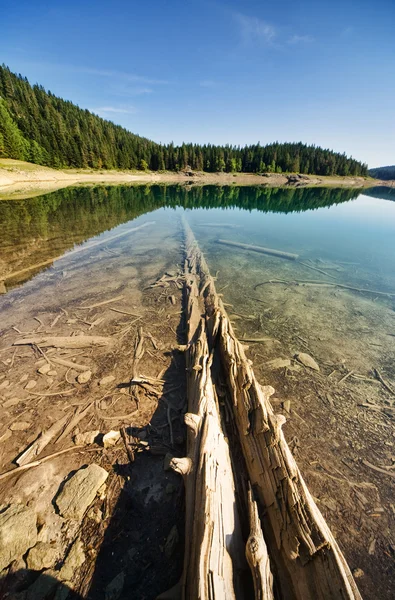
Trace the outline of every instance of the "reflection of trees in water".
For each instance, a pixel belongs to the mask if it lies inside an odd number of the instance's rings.
[[[240,208],[248,210],[256,209],[263,212],[297,212],[329,206],[354,199],[360,194],[360,190],[321,188],[281,188],[218,186],[203,186],[199,187],[152,185],[153,186],[119,187],[70,188],[39,197],[21,201],[0,201],[0,220],[3,230],[0,247],[23,242],[37,237],[46,238],[63,238],[68,246],[82,241],[151,211],[162,207],[207,208]]]
[[[380,186],[370,188],[363,191],[363,194],[374,198],[386,200],[395,201],[395,187]]]

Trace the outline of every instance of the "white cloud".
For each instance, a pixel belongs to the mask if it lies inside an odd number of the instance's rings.
[[[314,40],[313,36],[307,35],[297,35],[295,34],[289,38],[287,42],[289,44],[309,43],[313,42]]]
[[[131,106],[126,107],[108,106],[102,106],[104,107],[93,108],[89,110],[94,113],[100,116],[105,116],[109,114],[135,114],[137,111],[135,107]]]
[[[269,23],[257,17],[251,17],[237,12],[233,13],[233,17],[239,26],[241,35],[244,41],[246,42],[259,39],[267,43],[272,42],[276,36],[277,32],[275,27]]]

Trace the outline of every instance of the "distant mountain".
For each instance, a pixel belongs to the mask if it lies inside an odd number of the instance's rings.
[[[218,146],[210,144],[201,145],[190,143],[176,146],[172,143],[164,145],[136,135],[117,125],[54,95],[38,84],[31,86],[25,77],[13,73],[4,64],[0,68],[0,157],[14,158],[57,168],[65,167],[119,169],[166,170],[175,171],[187,169],[212,172],[289,172],[322,175],[367,176],[367,165],[345,155],[315,146],[301,143],[273,143],[263,146],[259,143],[243,147],[232,145]]]
[[[393,166],[386,166],[369,169],[368,173],[372,177],[383,180],[395,180],[395,165],[391,165]]]

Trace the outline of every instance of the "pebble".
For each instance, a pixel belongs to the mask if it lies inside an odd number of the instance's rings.
[[[28,390],[32,389],[37,386],[37,381],[35,380],[29,380],[24,389]]]
[[[108,584],[105,590],[105,600],[118,600],[122,592],[124,585],[125,575],[123,571],[122,571]]]
[[[297,353],[294,358],[296,359],[302,364],[306,367],[310,368],[313,370],[320,371],[320,368],[316,361],[308,354],[306,353]]]
[[[110,430],[110,431],[103,436],[103,440],[102,440],[104,448],[108,448],[114,446],[119,440],[121,436],[119,431]]]
[[[52,377],[56,377],[57,375],[57,371],[55,370],[52,370],[48,371],[48,376]]]
[[[100,380],[99,383],[100,386],[105,386],[111,383],[115,380],[115,376],[111,375],[108,375]]]
[[[51,372],[51,365],[48,363],[45,364],[37,370],[37,372],[44,375],[49,373],[50,370]]]
[[[0,389],[5,389],[9,387],[10,385],[10,381],[8,380],[4,380],[0,385]]]
[[[4,407],[2,408],[9,408],[18,404],[20,401],[19,399],[15,397],[5,401],[2,406]]]
[[[354,568],[356,569],[353,569],[352,573],[354,577],[355,578],[359,578],[363,577],[365,573],[364,572],[363,570],[359,568]]]
[[[16,422],[10,425],[9,429],[12,431],[25,431],[30,428],[31,424],[30,422],[26,422],[20,421],[22,422]]]
[[[92,375],[92,371],[91,373],[90,369],[79,374],[76,379],[77,379],[77,382],[81,384],[87,383],[90,379]]]

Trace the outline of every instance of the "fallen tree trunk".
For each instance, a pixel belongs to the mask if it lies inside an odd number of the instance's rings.
[[[187,296],[188,330],[187,371],[188,411],[184,418],[188,429],[187,457],[180,459],[173,458],[170,463],[171,468],[183,475],[185,481],[186,505],[185,553],[183,574],[179,590],[183,599],[198,598],[204,600],[247,598],[240,573],[245,569],[244,547],[235,494],[235,486],[228,443],[223,432],[218,403],[211,376],[211,360],[205,324],[201,314],[204,307],[197,285],[200,278],[196,272],[195,260],[192,255],[187,257],[185,268],[185,277]]]
[[[186,477],[186,538],[184,571],[182,583],[183,598],[242,598],[242,592],[228,588],[225,579],[231,580],[237,558],[237,550],[229,557],[221,536],[231,524],[229,509],[235,507],[233,478],[229,474],[229,452],[222,445],[221,421],[213,385],[213,361],[218,362],[225,384],[225,394],[250,481],[256,495],[257,503],[249,495],[250,534],[244,542],[257,598],[272,598],[269,558],[275,568],[276,588],[280,597],[302,600],[357,599],[361,598],[349,568],[330,530],[307,489],[281,429],[286,418],[274,414],[269,399],[275,390],[269,386],[262,388],[256,380],[249,360],[245,356],[242,344],[237,340],[204,258],[189,226],[184,219],[186,258],[186,285],[188,297],[188,348],[187,352],[188,394],[188,457],[172,464]],[[258,509],[266,513],[262,528],[259,524]],[[215,459],[217,476],[213,478],[211,470]],[[219,571],[220,563],[227,566]],[[205,315],[205,322],[201,317],[203,311]]]

